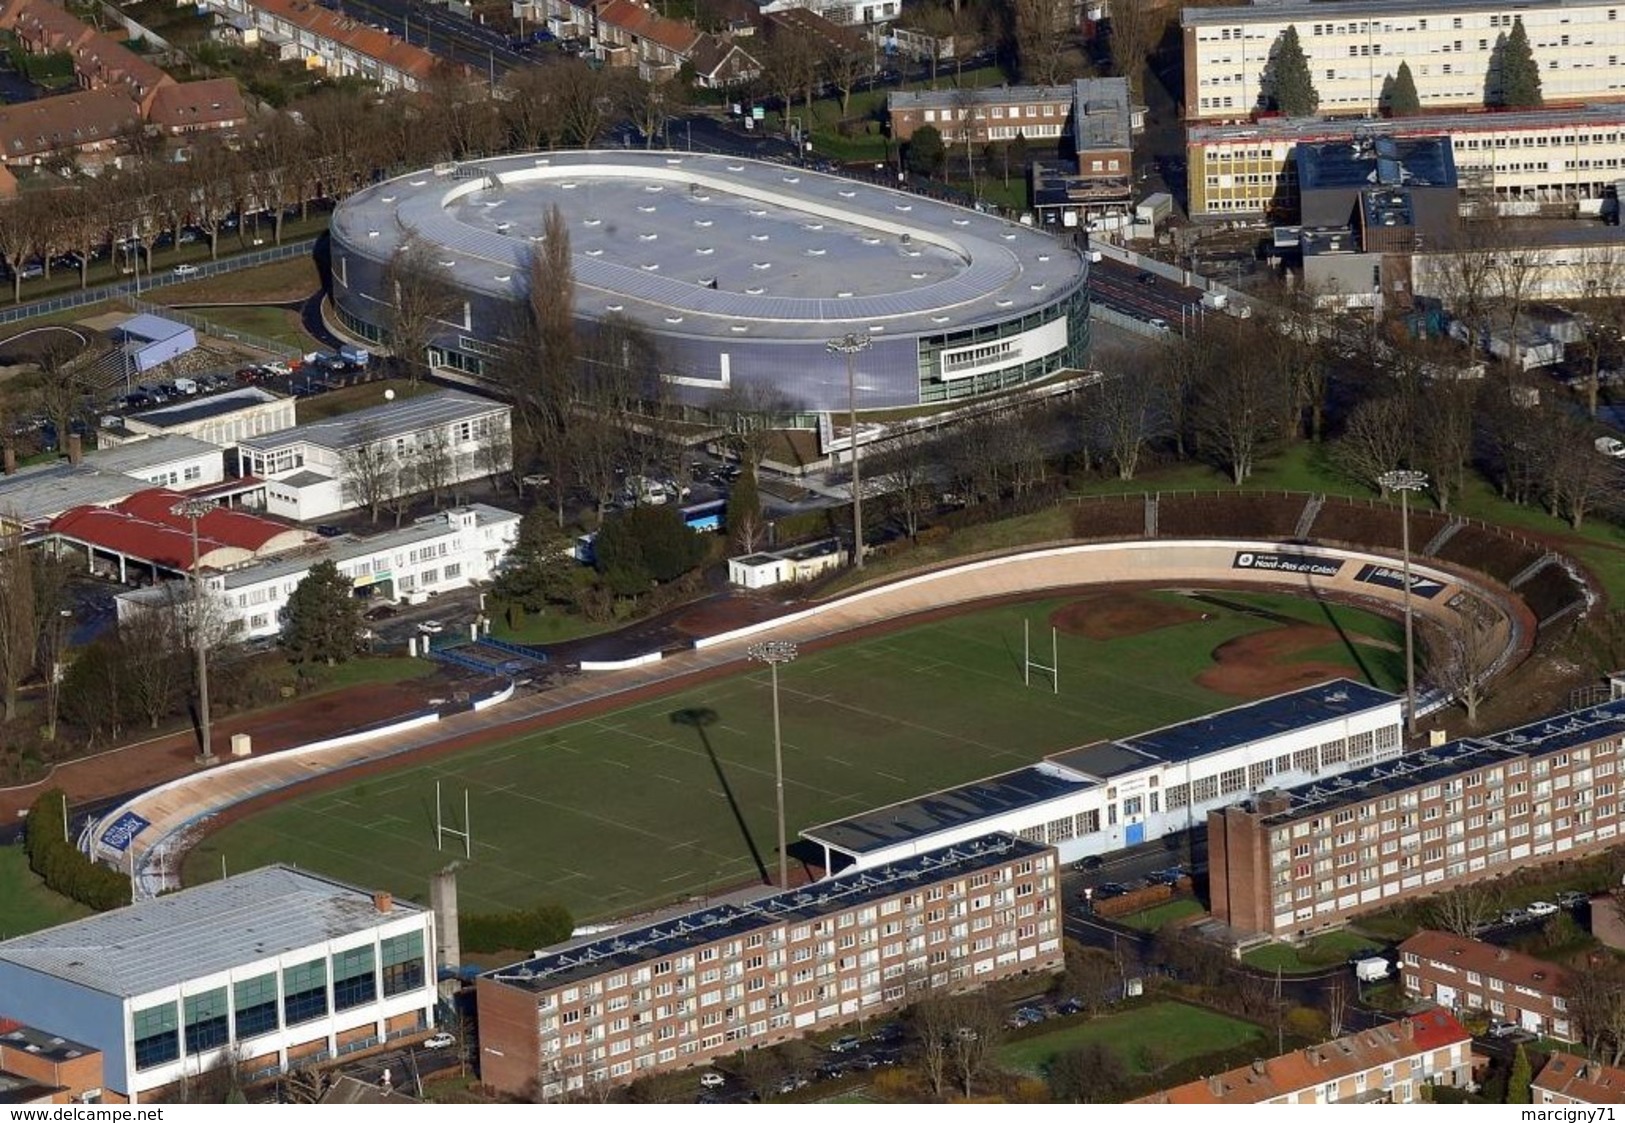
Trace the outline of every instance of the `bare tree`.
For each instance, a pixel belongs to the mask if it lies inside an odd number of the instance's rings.
[[[924,433],[914,430],[885,442],[877,452],[869,456],[865,473],[869,478],[881,481],[885,485],[888,504],[901,522],[904,532],[912,539],[917,536],[921,519],[934,509],[934,441]]]
[[[1414,448],[1412,463],[1429,473],[1431,495],[1441,511],[1447,511],[1466,485],[1467,471],[1474,451],[1475,421],[1481,388],[1478,381],[1463,377],[1433,378],[1425,403],[1419,403],[1414,415]]]
[[[607,70],[595,69],[582,60],[571,60],[563,64],[548,67],[557,80],[554,99],[557,109],[560,139],[563,143],[574,146],[589,147],[595,143],[607,124],[613,107],[611,84],[612,78]]]
[[[448,269],[438,261],[427,244],[410,237],[398,247],[384,271],[383,284],[385,298],[390,302],[387,320],[387,337],[394,358],[410,382],[416,383],[428,369],[428,350],[441,325],[461,309],[461,299]]]
[[[856,86],[875,73],[875,51],[873,45],[864,40],[843,38],[828,43],[823,52],[822,67],[841,96],[840,112],[843,120],[849,115],[851,95]]]
[[[635,71],[627,71],[620,81],[618,100],[621,110],[643,136],[645,149],[650,148],[663,131],[670,117],[681,111],[686,99],[686,89],[680,80],[648,81],[638,76]]]
[[[522,67],[511,71],[503,78],[499,96],[502,118],[507,127],[511,145],[521,151],[552,148],[558,142],[561,124],[558,107],[558,83],[551,67]]]
[[[1602,371],[1605,360],[1620,363],[1625,342],[1625,258],[1616,252],[1616,247],[1608,246],[1582,252],[1580,267],[1586,275],[1587,295],[1596,299],[1588,310],[1587,320],[1585,393],[1588,415],[1595,420],[1598,414]]]
[[[975,1082],[990,1070],[1003,1034],[1004,1012],[987,992],[976,992],[956,998],[953,1003],[956,1023],[951,1037],[953,1066],[966,1098],[970,1099]]]
[[[953,998],[923,982],[920,987],[920,996],[908,1010],[917,1042],[919,1066],[935,1100],[943,1100],[953,1070],[953,1043],[957,1020]]]
[[[1328,1033],[1330,1038],[1335,1039],[1342,1036],[1349,1005],[1349,996],[1347,986],[1340,976],[1329,985],[1327,995]]]
[[[1405,464],[1410,456],[1413,444],[1410,412],[1404,400],[1396,394],[1367,398],[1357,403],[1349,413],[1342,437],[1335,443],[1334,458],[1347,475],[1369,487],[1383,473]]]
[[[1144,70],[1150,53],[1159,38],[1164,18],[1163,8],[1147,3],[1116,3],[1111,6],[1108,21],[1108,39],[1113,68],[1116,74],[1127,79],[1131,100],[1138,101],[1142,96]]]
[[[1572,414],[1561,405],[1542,409],[1544,424],[1550,427],[1551,434],[1544,446],[1549,450],[1544,462],[1544,471],[1547,508],[1553,516],[1565,519],[1573,529],[1579,530],[1588,515],[1597,505],[1617,500],[1619,495],[1618,471],[1610,460],[1598,454],[1592,444],[1590,426],[1585,419]]]
[[[384,503],[394,516],[395,526],[398,530],[411,509],[416,495],[423,490],[421,463],[417,458],[400,453],[389,452],[385,477],[387,481]]]
[[[185,598],[183,583],[174,582],[165,587],[167,595],[157,603],[145,605],[120,623],[119,630],[123,680],[127,683],[132,704],[154,729],[174,708],[181,684],[187,672],[182,647],[183,627],[178,604]]]
[[[1431,926],[1458,936],[1471,937],[1500,914],[1501,906],[1500,896],[1492,884],[1479,882],[1461,885],[1435,896],[1430,903],[1427,920]]]
[[[1448,624],[1442,626],[1444,634],[1442,648],[1429,661],[1430,676],[1464,708],[1469,726],[1477,727],[1479,705],[1488,697],[1492,670],[1500,653],[1493,613],[1470,596],[1460,603]]]
[[[1239,487],[1251,476],[1259,458],[1266,454],[1279,433],[1281,394],[1276,372],[1256,363],[1253,356],[1244,352],[1228,351],[1211,364],[1197,393],[1195,423],[1199,444]]]
[[[1584,971],[1573,973],[1567,999],[1572,1019],[1591,1056],[1616,1066],[1625,1061],[1625,965],[1613,957],[1598,957],[1591,960]]]
[[[341,488],[348,505],[365,506],[374,525],[378,522],[381,507],[389,496],[393,480],[393,456],[387,444],[372,426],[363,426],[356,434],[350,446],[341,455]]]
[[[1072,30],[1072,5],[1069,0],[1013,0],[1011,16],[1015,49],[1022,78],[1026,82],[1048,86],[1057,85],[1067,77],[1066,52],[1069,48]]]
[[[438,506],[441,494],[450,484],[451,480],[461,474],[454,460],[453,448],[444,431],[435,430],[418,443],[413,460],[414,480],[419,490],[429,490],[433,503]]]
[[[18,717],[20,688],[34,668],[39,619],[35,589],[35,571],[21,529],[6,529],[10,524],[0,517],[0,712],[7,723]]]
[[[1133,479],[1148,444],[1164,431],[1163,395],[1159,392],[1148,364],[1137,356],[1103,379],[1093,393],[1086,395],[1085,410],[1101,433],[1101,442],[1116,469],[1118,480],[1128,481]]]

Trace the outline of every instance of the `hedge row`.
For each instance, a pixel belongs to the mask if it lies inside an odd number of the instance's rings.
[[[65,794],[61,789],[52,789],[42,794],[32,805],[26,821],[24,844],[30,867],[53,890],[99,912],[131,904],[131,883],[123,874],[93,862],[64,836]]]

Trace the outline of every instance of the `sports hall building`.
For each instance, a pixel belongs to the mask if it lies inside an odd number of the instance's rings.
[[[438,993],[427,956],[434,946],[433,913],[416,905],[283,866],[272,865],[0,943],[0,1018],[12,1018],[101,1052],[104,1102],[148,1102],[156,1092],[231,1058],[249,1079],[265,1078],[293,1065],[314,1063],[430,1029]]]
[[[804,830],[801,837],[822,848],[826,871],[866,870],[997,830],[1056,847],[1063,862],[1137,845],[1202,824],[1209,810],[1239,802],[1267,789],[1329,776],[1401,756],[1402,699],[1352,680],[1339,679],[1130,737],[1068,749],[1035,765]]]
[[[699,153],[586,151],[526,154],[422,170],[369,187],[341,203],[332,222],[334,304],[345,331],[368,340],[383,340],[390,317],[389,263],[409,239],[427,246],[462,294],[461,308],[434,336],[430,361],[478,377],[511,333],[548,209],[558,206],[571,236],[576,321],[586,334],[610,317],[631,319],[651,336],[668,397],[701,410],[732,390],[784,403],[784,412],[807,418],[848,408],[848,357],[825,346],[852,333],[870,341],[855,361],[858,408],[878,410],[954,401],[1016,388],[1083,364],[1088,338],[1087,261],[1074,248],[1029,227],[922,196],[781,164]]]

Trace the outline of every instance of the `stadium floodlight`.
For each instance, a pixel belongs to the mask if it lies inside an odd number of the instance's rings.
[[[765,663],[770,666],[773,718],[778,830],[779,884],[781,889],[788,888],[788,866],[784,778],[778,680],[778,665],[794,660],[798,654],[797,645],[793,641],[767,640],[751,645],[746,652],[752,660]]]
[[[1410,469],[1396,469],[1380,474],[1376,480],[1385,491],[1397,491],[1400,495],[1402,511],[1403,600],[1406,676],[1406,726],[1408,734],[1414,736],[1416,732],[1416,705],[1413,644],[1413,628],[1408,497],[1409,493],[1426,489],[1429,483],[1426,472]]]
[[[860,462],[856,406],[855,373],[857,355],[871,347],[872,339],[868,334],[848,333],[840,338],[829,340],[825,346],[830,354],[842,354],[845,358],[847,370],[850,444],[852,477],[853,537],[854,565],[861,570],[864,564]]]
[[[212,751],[212,737],[208,685],[207,640],[205,635],[199,547],[198,521],[216,508],[212,501],[190,497],[170,507],[170,513],[189,520],[192,558],[189,576],[191,592],[192,630],[196,657],[198,688],[198,705],[201,739],[198,763],[208,765],[215,763],[216,759]]]

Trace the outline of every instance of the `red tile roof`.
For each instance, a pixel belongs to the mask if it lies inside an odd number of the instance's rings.
[[[236,79],[227,77],[170,85],[158,90],[152,102],[148,117],[152,123],[172,132],[181,132],[197,128],[229,127],[247,121],[247,110]]]
[[[35,156],[113,141],[139,128],[141,122],[137,107],[123,91],[115,89],[81,91],[0,107],[0,159],[10,162],[25,161]]]
[[[1421,959],[1447,964],[1463,972],[1474,972],[1519,986],[1525,986],[1545,996],[1566,994],[1570,985],[1570,974],[1561,967],[1537,958],[1480,941],[1436,930],[1421,930],[1398,946],[1402,958],[1402,971],[1407,965],[1403,961],[1404,955],[1415,954]]]
[[[1147,1096],[1135,1102],[1181,1104],[1254,1104],[1292,1095],[1367,1070],[1471,1040],[1471,1035],[1445,1010],[1433,1008],[1390,1025],[1356,1033],[1327,1043],[1299,1050]]]
[[[438,64],[437,58],[427,50],[412,45],[394,36],[333,12],[307,0],[251,0],[255,7],[320,37],[341,45],[360,55],[373,59],[420,81],[429,77]]]
[[[307,532],[251,513],[217,506],[198,520],[200,534],[215,542],[255,553],[276,552],[300,545],[311,537]],[[172,508],[189,497],[167,489],[150,489],[137,493],[114,505],[113,511],[136,519],[190,533],[190,520],[172,513]]]
[[[696,46],[703,34],[692,24],[663,17],[634,0],[611,0],[598,14],[599,21],[621,29],[634,38],[650,41],[680,56],[686,57]]]
[[[1586,1104],[1625,1104],[1625,1070],[1564,1052],[1557,1052],[1552,1054],[1533,1084],[1533,1088],[1549,1091],[1563,1098]],[[1535,1103],[1544,1102],[1536,1097]]]
[[[170,526],[132,517],[117,511],[96,507],[81,506],[68,510],[51,521],[50,529],[67,537],[175,571],[191,570],[192,544],[189,533]],[[198,543],[199,568],[206,569],[238,564],[252,559],[252,552],[217,541],[200,533]]]

